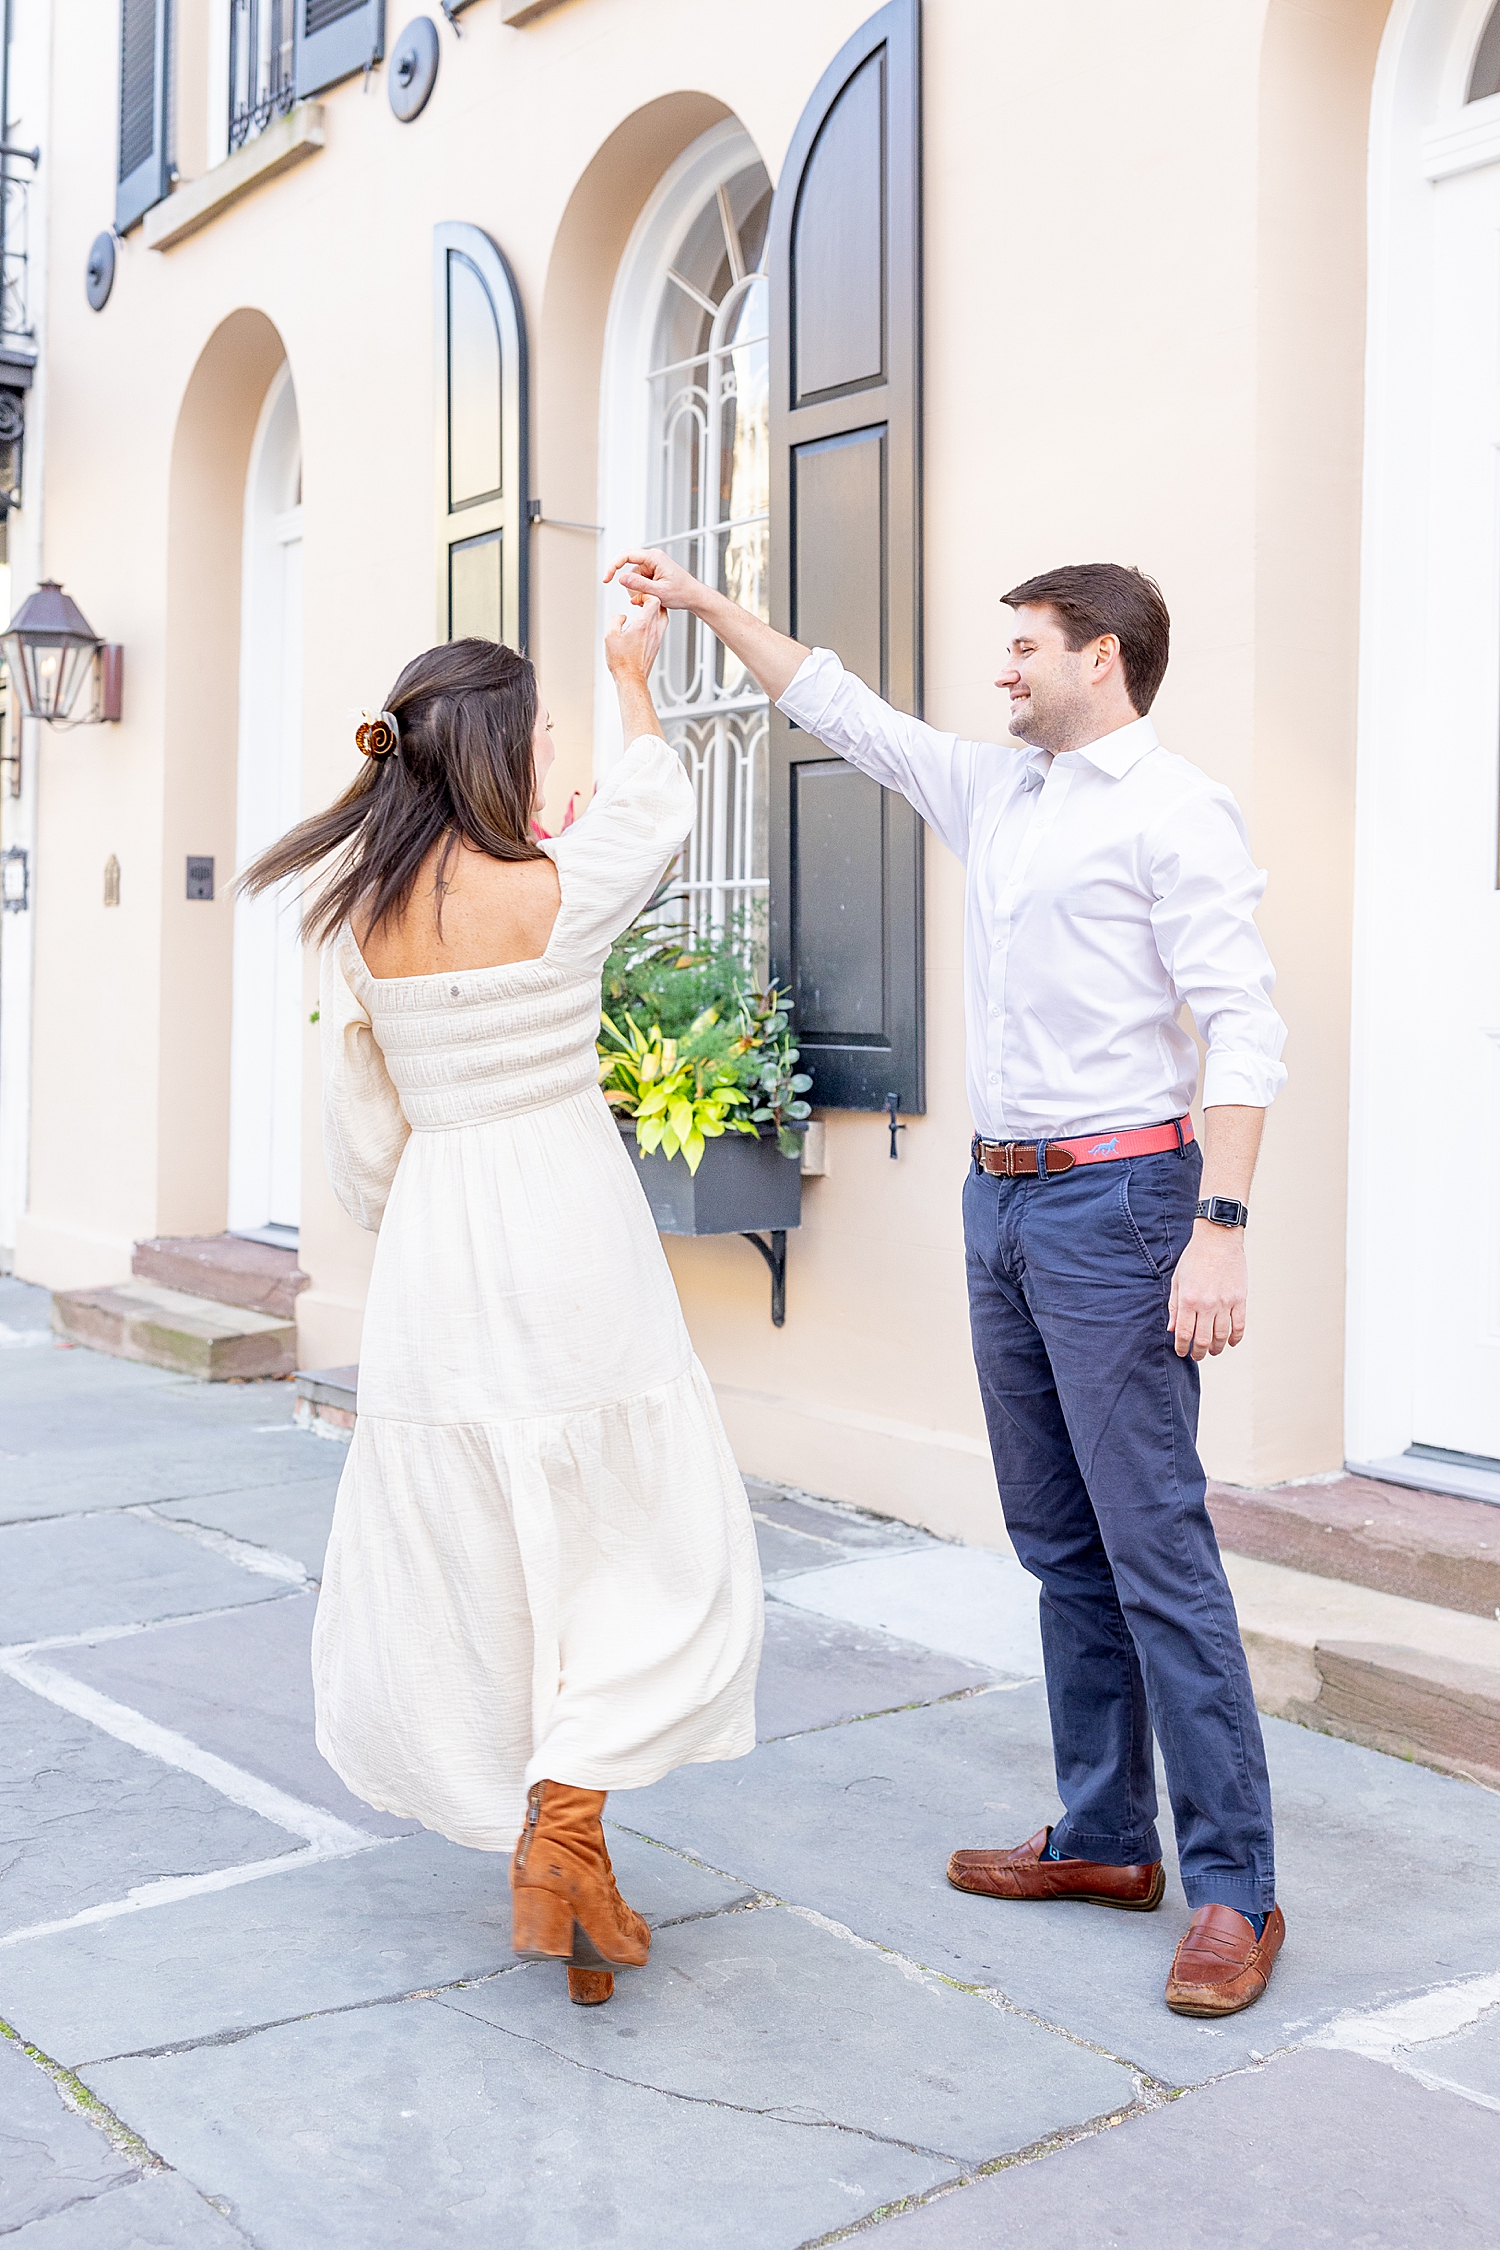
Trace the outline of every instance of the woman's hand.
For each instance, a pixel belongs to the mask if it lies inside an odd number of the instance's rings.
[[[645,597],[639,608],[625,611],[611,620],[605,636],[605,654],[609,670],[619,686],[631,681],[644,686],[659,652],[666,629],[667,614],[655,597]]]
[[[628,744],[644,736],[660,736],[661,730],[647,681],[662,642],[667,622],[666,612],[654,598],[647,598],[638,610],[633,609],[611,620],[605,639],[606,661],[614,680],[619,701],[624,741]]]

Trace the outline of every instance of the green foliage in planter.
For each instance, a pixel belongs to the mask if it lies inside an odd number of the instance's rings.
[[[602,1017],[600,1052],[606,1099],[618,1112],[635,1118],[637,1144],[645,1155],[661,1147],[669,1160],[680,1151],[695,1174],[708,1139],[721,1137],[727,1129],[755,1136],[757,1125],[729,1113],[750,1099],[739,1081],[736,1042],[711,1009],[698,1018],[681,1039],[666,1037],[657,1023],[644,1033],[631,1013],[624,1015],[624,1031],[607,1014]]]
[[[601,1080],[607,1099],[620,1115],[636,1119],[636,1139],[645,1154],[660,1145],[669,1159],[680,1150],[695,1173],[706,1141],[730,1129],[753,1134],[774,1130],[783,1156],[800,1158],[800,1123],[809,1116],[810,1077],[798,1071],[788,1007],[776,987],[758,988],[746,962],[750,948],[738,932],[701,946],[643,920],[621,936],[606,962],[602,981]]]

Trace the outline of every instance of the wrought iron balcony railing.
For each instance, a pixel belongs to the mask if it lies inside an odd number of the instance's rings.
[[[274,116],[287,113],[294,103],[294,0],[231,0],[230,34],[229,147],[236,150],[260,133]]]
[[[28,274],[29,179],[13,169],[17,161],[29,163],[34,169],[41,152],[19,148],[0,140],[0,343],[28,345],[35,340],[29,305]]]

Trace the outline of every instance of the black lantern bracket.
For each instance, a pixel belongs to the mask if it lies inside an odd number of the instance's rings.
[[[767,1264],[771,1278],[771,1315],[773,1326],[780,1328],[785,1324],[786,1295],[787,1235],[784,1229],[771,1230],[769,1244],[760,1233],[745,1231],[742,1238],[753,1245]]]

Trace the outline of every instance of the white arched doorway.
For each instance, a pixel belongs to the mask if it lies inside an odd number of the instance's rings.
[[[302,816],[302,668],[301,453],[297,405],[289,368],[284,364],[270,384],[251,449],[244,508],[236,856],[241,868]],[[235,910],[228,1215],[230,1231],[294,1245],[300,1217],[302,981],[298,896],[285,890],[252,901],[239,896]]]
[[[664,176],[632,232],[612,294],[604,359],[600,506],[607,553],[644,542],[665,547],[688,567],[763,617],[769,614],[769,298],[764,265],[772,185],[750,136],[731,118],[692,143]],[[742,665],[686,612],[673,617],[655,682],[666,737],[677,747],[696,787],[697,815],[677,881],[683,918],[702,935],[756,924],[767,891],[768,729],[766,700]],[[613,693],[602,678],[596,737],[601,768],[619,742]]]
[[[1493,0],[1397,0],[1377,70],[1371,141],[1370,314],[1356,882],[1356,978],[1352,1096],[1348,1455],[1500,1497],[1500,30]]]

